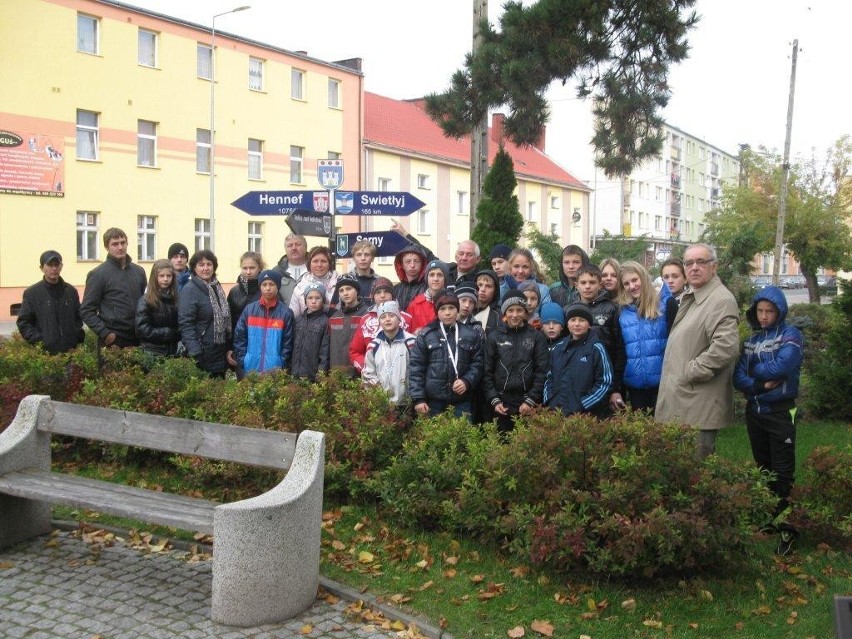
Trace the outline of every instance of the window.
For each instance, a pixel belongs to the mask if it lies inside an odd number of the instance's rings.
[[[211,140],[210,131],[205,129],[196,129],[196,171],[200,173],[210,173],[211,169]]]
[[[647,214],[644,214],[646,213],[640,211],[638,217],[638,224],[640,228],[646,228],[647,220]]]
[[[417,185],[419,189],[427,190],[430,188],[429,183],[429,176],[425,174],[418,174],[417,179]]]
[[[527,216],[526,218],[528,222],[537,222],[537,203],[533,201],[527,202]]]
[[[377,178],[377,189],[380,191],[391,191],[391,179],[387,178]]]
[[[457,191],[457,215],[469,215],[468,198],[468,191]]]
[[[82,14],[78,14],[77,19],[77,51],[92,54],[99,54],[99,19],[95,17]]]
[[[340,159],[341,159],[341,152],[329,151],[327,153],[327,159],[335,160]]]
[[[290,145],[290,183],[302,183],[303,161],[303,157],[304,151],[303,147],[295,146]]]
[[[157,123],[143,120],[138,120],[137,131],[137,166],[156,167],[157,140]]]
[[[99,114],[94,112],[77,109],[77,118],[76,135],[77,159],[97,160],[99,153],[99,130],[98,126]]]
[[[210,220],[207,218],[195,218],[195,225],[194,239],[195,243],[195,251],[205,249],[209,249],[210,245]]]
[[[158,34],[154,32],[140,28],[138,31],[138,64],[142,66],[153,67],[157,67],[157,44]]]
[[[264,61],[258,58],[250,57],[249,60],[249,89],[256,91],[263,91]]]
[[[328,106],[332,108],[340,108],[340,95],[341,81],[330,78],[328,80]]]
[[[662,201],[662,191],[663,191],[662,187],[657,186],[656,188],[655,186],[655,200],[658,201]]]
[[[248,246],[247,250],[262,254],[262,246],[263,224],[262,222],[250,221],[248,223]]]
[[[304,99],[304,88],[305,72],[298,69],[291,69],[291,99],[302,100]]]
[[[656,214],[655,219],[655,230],[658,231],[662,230],[662,216]]]
[[[645,196],[645,184],[642,182],[638,182],[638,195],[640,198]]]
[[[263,176],[263,140],[248,138],[248,175],[249,179],[261,180]]]
[[[152,261],[156,259],[156,217],[144,215],[137,217],[137,261]]]
[[[428,211],[424,209],[420,209],[418,212],[417,230],[418,234],[428,234]]]
[[[209,45],[198,43],[197,46],[197,77],[203,79],[212,80],[212,62],[212,50]]]
[[[76,211],[76,220],[77,260],[98,260],[98,213],[86,211]]]
[[[551,196],[550,199],[550,205],[551,209],[559,209],[560,207],[560,198],[557,196]]]

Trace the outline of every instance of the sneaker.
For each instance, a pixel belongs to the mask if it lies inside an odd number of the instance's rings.
[[[781,556],[789,556],[794,550],[798,535],[795,531],[785,530],[780,531],[780,538],[774,554]]]

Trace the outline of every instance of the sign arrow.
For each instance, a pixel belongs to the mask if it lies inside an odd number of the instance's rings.
[[[300,191],[252,191],[245,194],[233,202],[232,205],[250,215],[287,215],[298,212],[314,212],[314,191],[302,190]],[[321,192],[327,199],[327,192],[323,191]]]
[[[408,216],[425,206],[426,204],[408,192],[371,191],[335,191],[335,213],[340,215],[387,216]]]
[[[388,257],[396,255],[399,251],[411,244],[408,240],[394,231],[378,232],[371,232],[365,231],[357,233],[340,233],[336,236],[337,240],[335,248],[337,256],[342,258],[347,257],[351,257],[351,248],[357,241],[366,240],[373,244],[377,248],[377,257]]]
[[[294,234],[317,237],[330,237],[331,233],[332,224],[330,215],[318,215],[311,212],[296,212],[291,214],[284,221]]]

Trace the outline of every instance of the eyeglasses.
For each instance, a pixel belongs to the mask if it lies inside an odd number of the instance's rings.
[[[714,263],[714,260],[706,259],[696,259],[692,260],[685,260],[683,263],[684,267],[689,268],[693,266],[697,266],[703,268],[710,264]]]

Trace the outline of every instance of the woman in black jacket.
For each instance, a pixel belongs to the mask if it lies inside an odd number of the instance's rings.
[[[250,250],[240,257],[240,273],[234,286],[230,289],[227,298],[232,321],[232,327],[236,326],[242,312],[249,303],[256,301],[261,297],[257,277],[266,267],[261,255]]]
[[[174,268],[169,260],[160,259],[156,261],[152,266],[146,292],[138,301],[135,320],[136,334],[140,341],[141,348],[148,353],[161,356],[175,356],[180,337],[177,308],[177,288]]]
[[[232,337],[232,324],[229,309],[224,291],[216,276],[218,261],[214,253],[208,250],[200,250],[193,255],[189,263],[192,276],[181,291],[178,303],[178,316],[181,338],[189,356],[193,358],[201,369],[214,376],[223,377],[227,367],[226,352],[231,349]]]

